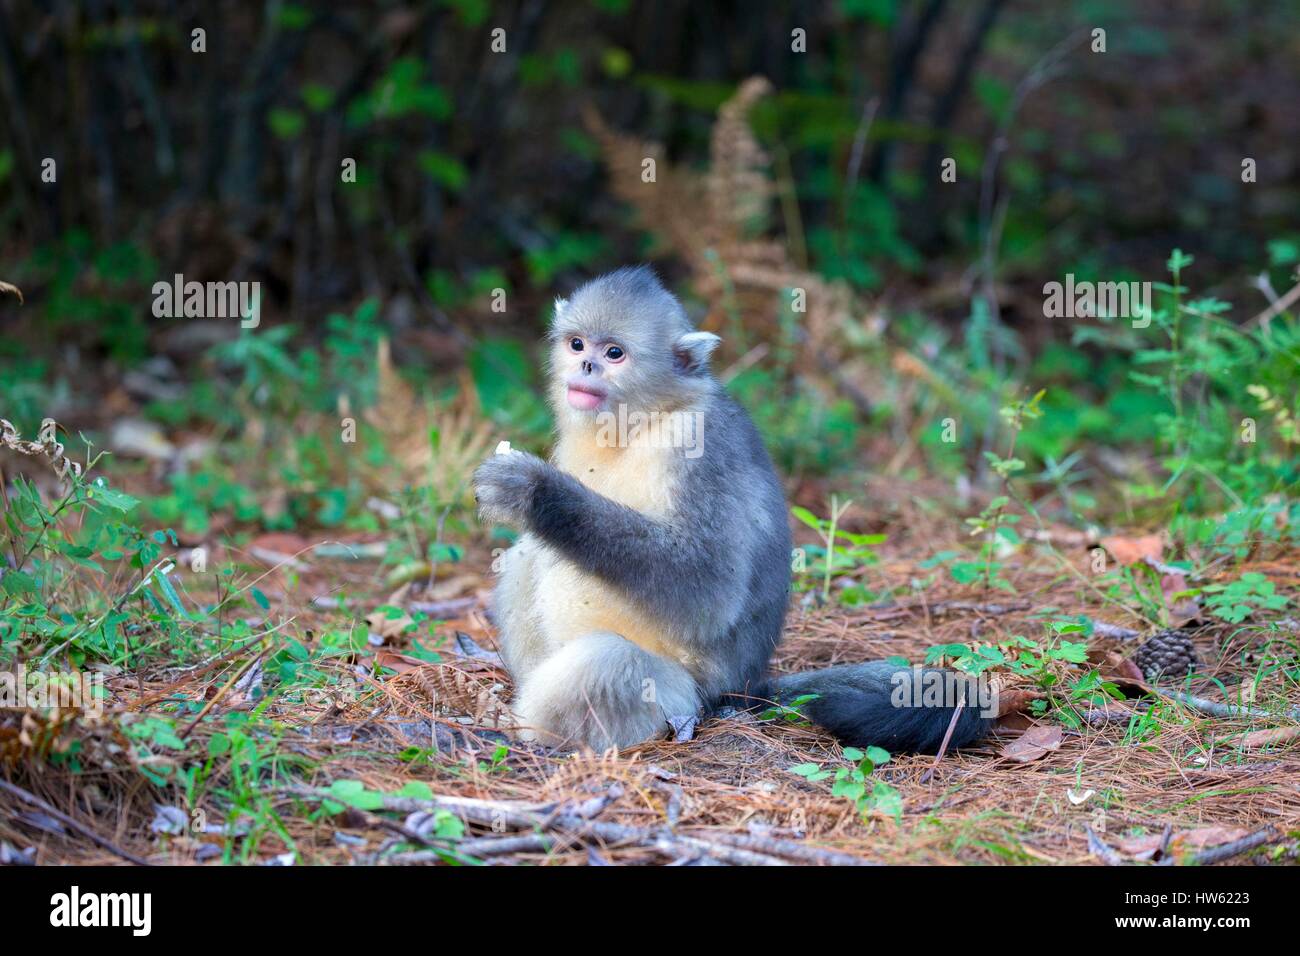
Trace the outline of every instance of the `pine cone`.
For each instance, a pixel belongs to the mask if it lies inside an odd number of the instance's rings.
[[[1135,662],[1149,681],[1181,678],[1191,673],[1198,664],[1194,647],[1189,632],[1178,629],[1166,629],[1153,634],[1141,645],[1135,656]]]

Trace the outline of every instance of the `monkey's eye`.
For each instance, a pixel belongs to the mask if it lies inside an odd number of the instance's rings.
[[[574,337],[569,340],[569,347],[571,351],[575,353],[582,352],[584,349],[584,343],[582,339],[578,337]]]
[[[617,363],[622,361],[625,357],[625,353],[623,349],[616,345],[609,345],[605,351],[605,358],[612,363]]]

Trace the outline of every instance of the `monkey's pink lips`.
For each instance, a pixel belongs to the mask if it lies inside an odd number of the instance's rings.
[[[568,385],[567,398],[571,407],[580,410],[594,410],[602,404],[606,396],[604,392],[588,389],[574,385]]]

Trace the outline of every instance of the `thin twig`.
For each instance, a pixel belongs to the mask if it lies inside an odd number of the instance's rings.
[[[1286,310],[1300,298],[1300,283],[1299,282],[1280,298],[1275,301],[1268,307],[1253,317],[1246,323],[1247,327],[1257,325],[1262,326],[1274,316]]]
[[[865,102],[858,126],[855,133],[845,174],[844,187],[841,200],[842,208],[847,208],[852,192],[856,186],[868,137],[880,104],[879,96],[873,96]]]
[[[960,717],[966,705],[966,700],[964,696],[955,707],[939,749],[930,767],[926,770],[921,779],[921,783],[928,783],[933,774],[946,752]]]
[[[1156,855],[1162,860],[1167,857],[1173,833],[1173,827],[1171,823],[1166,823],[1162,834],[1160,843]]]
[[[248,660],[214,696],[207,702],[196,716],[178,735],[181,740],[185,740],[188,736],[226,694],[238,683],[240,679],[262,660],[271,649],[272,644],[268,643],[258,654]]]

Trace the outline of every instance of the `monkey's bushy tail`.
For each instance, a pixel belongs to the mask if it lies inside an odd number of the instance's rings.
[[[859,664],[845,665],[779,677],[768,681],[755,696],[787,705],[803,695],[817,695],[815,699],[797,706],[798,711],[848,745],[861,747],[876,745],[891,752],[938,753],[959,701],[966,700],[947,745],[949,750],[977,741],[988,733],[994,720],[987,716],[968,676],[937,668],[907,668],[880,661]]]

